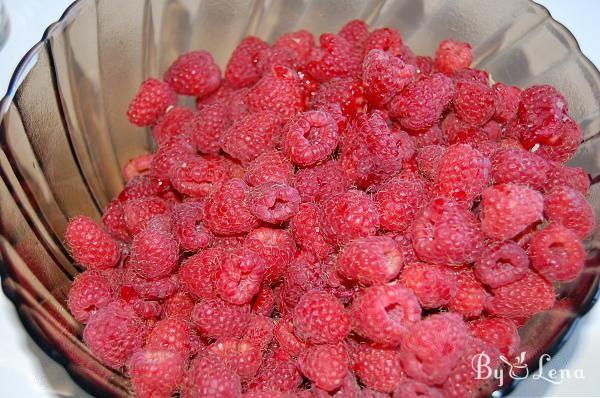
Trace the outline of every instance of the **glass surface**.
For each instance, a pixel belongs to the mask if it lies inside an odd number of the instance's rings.
[[[147,132],[128,123],[125,114],[128,102],[145,76],[161,74],[177,55],[191,49],[208,49],[222,66],[238,41],[249,33],[270,41],[283,32],[305,27],[315,33],[335,31],[351,18],[362,18],[374,26],[389,26],[399,29],[410,46],[419,54],[432,54],[441,39],[449,37],[473,44],[476,67],[489,70],[496,81],[523,86],[535,83],[553,83],[569,99],[571,114],[583,127],[585,142],[571,163],[586,168],[594,178],[589,199],[600,215],[600,163],[598,156],[600,121],[600,77],[598,71],[581,53],[573,36],[540,6],[525,0],[484,1],[394,0],[347,1],[343,0],[268,1],[240,0],[80,0],[70,7],[59,23],[50,26],[42,41],[25,56],[12,80],[7,97],[0,104],[0,221],[3,288],[7,296],[13,301],[26,328],[47,353],[65,366],[76,382],[95,395],[124,397],[132,394],[127,379],[100,364],[81,341],[81,327],[66,310],[66,295],[73,277],[80,271],[72,262],[62,239],[68,218],[82,213],[99,219],[103,207],[123,186],[120,167],[130,158],[151,149]],[[595,299],[599,275],[598,235],[589,240],[587,266],[578,281],[560,286],[559,306],[537,316],[522,329],[522,338],[534,365],[540,352],[555,352],[579,316],[590,308]],[[510,383],[494,396],[504,395],[511,388]],[[490,387],[481,394],[490,394]]]
[[[2,0],[0,0],[0,51],[8,39],[9,31],[9,22],[8,15],[4,6],[4,4]]]

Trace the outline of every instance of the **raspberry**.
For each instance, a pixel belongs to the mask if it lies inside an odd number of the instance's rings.
[[[253,36],[248,36],[241,41],[233,52],[226,66],[224,75],[225,79],[232,87],[236,89],[249,86],[257,82],[260,78],[261,74],[257,64],[259,53],[263,50],[270,47],[265,42],[258,38]]]
[[[231,122],[228,107],[220,103],[216,103],[204,107],[196,113],[196,114],[183,129],[183,134],[187,134],[190,138],[192,145],[200,152],[206,154],[218,154],[221,148],[219,142],[221,136],[226,129],[230,126]]]
[[[267,111],[248,114],[244,116],[223,132],[220,138],[220,144],[223,150],[233,157],[243,162],[249,162],[255,159],[262,153],[267,151],[273,149],[280,136],[280,128],[275,114]]]
[[[200,299],[207,299],[216,297],[216,291],[214,285],[214,275],[222,260],[224,254],[223,250],[216,248],[208,248],[188,258],[182,262],[178,275],[182,289],[195,298]]]
[[[129,105],[127,112],[127,117],[131,123],[141,127],[154,125],[167,110],[171,106],[175,105],[177,98],[175,94],[168,84],[153,78],[144,81],[140,86],[137,92]]]
[[[71,219],[66,227],[65,238],[70,248],[72,255],[76,262],[86,269],[105,269],[113,267],[118,264],[121,254],[119,243],[97,225],[95,221],[88,217],[84,216],[78,216]]]
[[[550,225],[535,234],[531,239],[529,247],[529,255],[533,268],[549,279],[561,282],[567,282],[573,280],[580,274],[585,262],[586,255],[584,247],[576,234],[564,226],[552,222]]]
[[[275,307],[276,301],[276,296],[272,288],[264,284],[261,287],[261,288],[255,297],[252,304],[252,309],[253,313],[267,317],[272,314]]]
[[[305,341],[315,344],[332,343],[336,343],[342,341],[348,334],[350,330],[350,321],[342,304],[335,297],[328,293],[321,291],[311,291],[303,295],[293,311],[293,321],[296,335]]]
[[[345,278],[364,286],[385,284],[396,277],[404,265],[404,259],[402,253],[397,249],[395,241],[391,238],[384,236],[369,236],[371,237],[358,238],[348,243],[343,249],[338,256],[336,266],[337,272]]]
[[[263,279],[264,283],[270,283],[278,281],[284,274],[296,251],[296,245],[290,233],[284,230],[263,227],[255,229],[248,234],[244,240],[244,247],[248,248],[258,255],[263,261],[265,265],[265,271]]]
[[[332,245],[328,243],[324,236],[322,228],[322,224],[320,216],[320,210],[317,205],[309,203],[301,203],[297,213],[291,220],[291,231],[296,242],[301,248],[312,253],[318,258],[322,259],[325,258],[334,251]]]
[[[133,199],[123,204],[124,220],[128,229],[134,236],[143,230],[154,216],[167,213],[169,210],[167,203],[163,200],[157,197],[151,196]]]
[[[490,85],[490,77],[487,71],[471,68],[465,68],[455,71],[451,76],[455,83],[459,81],[468,81],[482,84],[488,86]]]
[[[294,72],[284,66],[276,65],[253,86],[249,90],[246,99],[246,103],[250,112],[271,111],[276,113],[282,120],[286,120],[302,109],[303,105],[303,97],[300,87],[297,85]]]
[[[364,94],[364,88],[360,79],[352,77],[346,78],[335,78],[326,83],[322,84],[315,93],[312,99],[312,107],[316,109],[322,109],[333,104],[338,105],[343,115],[348,118],[353,118],[358,114],[364,112],[367,104]]]
[[[194,112],[188,108],[176,106],[168,111],[164,116],[160,118],[152,130],[153,135],[155,140],[158,145],[162,144],[170,138],[182,133],[186,126],[194,117]]]
[[[545,184],[549,167],[548,163],[541,157],[531,152],[519,149],[509,148],[505,148],[495,152],[491,159],[492,165],[491,173],[493,181],[497,184],[510,183],[510,182],[524,185],[528,185],[532,188],[540,190]]]
[[[584,195],[588,194],[590,186],[590,177],[586,171],[578,167],[573,167],[565,166],[559,163],[553,162],[548,162],[549,166],[546,183],[543,188],[547,192],[551,191],[554,188],[560,186],[567,186],[572,188]]]
[[[581,193],[574,189],[566,186],[560,186],[551,190],[546,196],[544,202],[544,213],[547,219],[550,221],[559,223],[573,231],[579,238],[583,239],[589,236],[595,227],[595,217],[594,210]]]
[[[520,97],[521,91],[518,87],[510,86],[500,83],[496,83],[491,87],[495,92],[498,99],[497,104],[496,111],[492,118],[499,123],[508,123],[516,118],[520,102]]]
[[[162,317],[163,319],[174,318],[186,320],[190,319],[192,310],[195,304],[195,302],[188,294],[181,290],[179,290],[164,300]]]
[[[370,51],[366,56],[363,62],[362,77],[366,90],[366,97],[374,107],[381,107],[388,103],[396,93],[402,90],[407,84],[411,82],[416,69],[411,65],[405,63],[401,59],[383,51],[375,49]]]
[[[574,155],[582,141],[582,133],[580,128],[575,121],[568,117],[560,123],[547,143],[542,143],[540,147],[536,153],[546,159],[564,163],[571,159]]]
[[[393,397],[396,398],[444,398],[444,395],[442,391],[436,387],[429,386],[423,383],[411,379],[407,379],[402,382],[394,392]]]
[[[210,338],[241,337],[244,333],[250,320],[250,307],[247,305],[240,306],[227,303],[220,299],[206,299],[197,303],[192,311],[191,318],[197,329],[200,334]]]
[[[282,153],[278,151],[269,151],[261,154],[252,162],[248,165],[244,179],[251,186],[257,186],[266,183],[281,183],[289,185],[293,185],[294,176],[293,167],[290,161],[284,157]]]
[[[529,259],[526,252],[516,243],[509,241],[489,246],[482,254],[475,264],[474,271],[478,280],[490,287],[495,288],[514,282],[527,274],[529,267]]]
[[[426,199],[426,195],[423,184],[416,182],[394,178],[382,184],[374,196],[374,198],[380,218],[380,225],[382,229],[394,232],[403,232],[409,228]]]
[[[129,268],[124,272],[123,283],[124,287],[132,288],[137,296],[142,299],[147,300],[163,299],[175,293],[178,289],[178,283],[176,278],[172,277],[166,277],[159,279],[149,281],[139,276],[135,271]],[[123,296],[123,292],[121,290],[121,296]]]
[[[452,297],[456,294],[457,288],[457,284],[456,277],[449,268],[440,265],[421,263],[414,263],[405,268],[400,276],[400,281],[415,294],[423,308],[436,308],[449,303]]]
[[[453,106],[458,117],[465,122],[478,126],[482,126],[486,122],[493,116],[496,110],[497,102],[497,98],[495,92],[488,86],[477,82],[461,81],[456,82],[456,92],[454,97]]]
[[[178,135],[169,139],[162,145],[158,149],[151,162],[150,169],[150,174],[154,177],[161,179],[167,179],[171,176],[169,173],[172,167],[179,164],[196,155],[196,151],[192,145],[188,136],[184,135]]]
[[[553,307],[555,300],[555,292],[552,284],[545,279],[534,272],[528,272],[524,277],[514,282],[492,290],[492,296],[486,304],[486,311],[491,314],[496,316],[517,319],[528,318],[539,312],[547,310]]]
[[[124,188],[119,194],[117,198],[120,202],[126,202],[130,200],[146,197],[163,195],[169,191],[171,187],[168,180],[145,176],[136,176],[127,182]]]
[[[175,235],[181,249],[185,251],[195,252],[208,246],[212,239],[212,235],[202,224],[203,215],[202,204],[195,202],[185,202],[176,205],[172,208],[171,215],[172,223]]]
[[[251,342],[251,344],[256,345],[262,350],[267,348],[273,340],[274,322],[272,319],[267,316],[257,315],[253,315],[249,324],[244,334],[243,339]]]
[[[154,156],[153,154],[143,154],[130,159],[122,169],[122,174],[126,182],[128,182],[137,176],[141,175],[145,175],[149,173],[150,167],[151,162]]]
[[[286,316],[286,317],[281,318],[274,328],[274,336],[282,350],[291,356],[296,357],[306,350],[308,346],[308,344],[298,338],[294,333],[294,325],[291,317]]]
[[[458,272],[456,277],[457,283],[457,288],[456,293],[451,299],[447,307],[452,311],[462,315],[466,318],[471,318],[478,317],[484,309],[485,303],[488,296],[484,287],[475,277],[471,269],[469,269]]]
[[[474,146],[480,145],[486,141],[493,141],[495,144],[500,139],[502,132],[501,126],[497,122],[490,120],[484,123],[483,126],[475,125],[465,122],[458,118],[454,112],[449,112],[440,125],[447,139],[448,143],[452,144],[463,143],[470,144]]]
[[[342,245],[356,238],[374,235],[379,227],[379,217],[376,206],[370,197],[362,191],[352,190],[331,197],[322,204],[321,223],[323,234],[327,240],[338,245]]]
[[[357,76],[360,72],[360,58],[351,44],[340,36],[330,33],[324,33],[319,37],[320,47],[313,48],[306,64],[306,68],[310,75],[320,82],[326,82],[338,77],[346,77]]]
[[[207,355],[213,356],[219,359],[225,365],[233,370],[239,375],[241,380],[247,380],[256,374],[261,364],[262,355],[259,346],[248,340],[231,338],[224,338],[218,340],[207,348]]]
[[[416,73],[423,75],[430,75],[434,70],[435,65],[434,61],[431,57],[427,56],[420,56],[416,56],[414,64],[416,67]]]
[[[208,198],[204,204],[204,222],[205,226],[215,233],[225,235],[233,235],[247,232],[255,228],[258,224],[258,220],[249,210],[245,203],[248,192],[248,186],[241,180],[233,178],[224,183],[215,193]]]
[[[564,115],[568,112],[568,105],[565,99],[554,87],[547,85],[534,85],[521,91],[518,113],[519,121],[525,125],[528,133],[539,134],[536,130],[551,125],[555,122],[561,120]]]
[[[142,351],[139,351],[132,355],[129,361],[129,373],[135,396],[141,398],[164,397],[170,397],[175,391],[184,377],[185,369],[185,358],[174,352],[157,350],[157,351],[146,348]]]
[[[421,149],[423,147],[430,145],[438,145],[445,146],[446,142],[446,138],[441,128],[436,124],[429,128],[418,131],[412,131],[410,132],[417,148]]]
[[[478,256],[482,248],[483,238],[479,223],[475,216],[456,202],[443,198],[435,198],[429,202],[415,220],[412,227],[412,241],[415,252],[422,261],[433,263],[455,265],[473,262]]]
[[[327,398],[332,396],[337,397],[363,397],[361,388],[357,382],[355,377],[352,372],[348,372],[345,377],[343,381],[341,386],[331,391],[327,391],[320,388],[314,385],[311,386],[311,390],[305,390],[310,393],[313,398]]]
[[[350,311],[354,332],[378,344],[389,346],[397,346],[400,342],[409,325],[421,319],[421,308],[417,299],[411,291],[397,284],[377,286],[364,289],[353,301]]]
[[[450,313],[434,314],[415,324],[410,328],[402,343],[400,350],[400,357],[404,371],[413,379],[431,385],[440,384],[444,382],[461,359],[467,345],[467,327],[458,314]]]
[[[291,263],[284,276],[281,288],[281,299],[279,303],[279,310],[283,312],[296,306],[302,296],[307,292],[313,289],[323,289],[325,286],[325,276],[320,263],[311,263],[304,259],[299,257]]]
[[[259,186],[251,188],[246,198],[247,206],[250,212],[257,218],[262,221],[272,224],[279,224],[287,220],[294,215],[298,211],[301,200],[300,195],[296,189],[284,184],[278,183],[266,183]]]
[[[442,114],[448,106],[454,95],[454,89],[452,81],[449,77],[439,73],[435,73],[430,75],[425,75],[415,81],[410,83],[399,93],[392,99],[388,106],[391,116],[397,118],[403,127],[412,130],[420,130],[429,128],[435,124],[440,119]]]
[[[333,391],[342,385],[348,372],[349,358],[347,353],[343,345],[337,345],[325,344],[327,345],[312,346],[306,351],[302,353],[298,360],[298,365],[302,373],[317,387],[327,391]]]
[[[68,299],[68,308],[78,322],[86,323],[90,316],[113,301],[115,293],[110,281],[102,272],[95,270],[89,270],[78,275],[74,280],[69,290]]]
[[[164,80],[179,94],[200,97],[205,96],[217,90],[221,82],[221,72],[219,66],[215,63],[211,54],[206,51],[192,51],[178,57],[167,70],[164,75]]]
[[[435,180],[438,168],[442,157],[444,153],[446,148],[441,145],[437,145],[432,145],[421,146],[417,151],[416,160],[419,173],[429,180]]]
[[[362,47],[364,43],[369,35],[369,28],[367,24],[363,21],[359,19],[353,19],[355,20],[348,21],[340,30],[338,34],[345,39],[350,43],[358,50],[362,51]]]
[[[148,301],[140,299],[137,299],[130,303],[136,314],[136,315],[143,319],[152,321],[156,321],[159,317],[161,313],[161,306],[159,302],[155,301]]]
[[[247,384],[249,390],[280,391],[286,392],[294,390],[299,387],[302,382],[302,377],[296,366],[295,361],[279,359],[275,357],[265,359],[256,377]]]
[[[305,62],[314,46],[314,37],[311,32],[304,30],[299,30],[299,31],[283,34],[274,42],[273,47],[275,49],[287,49],[294,55],[295,59],[303,63]]]
[[[249,249],[243,248],[239,248],[226,251],[220,257],[220,262],[214,274],[215,286],[222,299],[232,304],[241,305],[250,303],[255,295],[259,291],[265,270],[265,265],[262,258]]]
[[[283,129],[281,138],[282,146],[282,152],[295,164],[301,166],[309,166],[325,159],[333,153],[337,146],[339,137],[338,126],[336,122],[329,113],[322,111],[308,111],[298,115],[287,123]]]
[[[187,372],[181,391],[181,396],[188,398],[217,397],[228,398],[240,398],[242,393],[242,388],[239,376],[232,370],[223,363],[215,356],[206,356],[200,355],[193,360]]]
[[[471,46],[467,43],[448,39],[440,42],[440,43],[435,53],[435,66],[438,71],[448,74],[452,74],[461,69],[466,68],[471,64],[473,57]]]
[[[100,309],[91,316],[83,332],[83,339],[85,343],[96,357],[104,364],[113,369],[117,369],[123,366],[133,353],[142,348],[147,333],[147,329],[143,320],[139,318],[131,308],[118,301],[110,304]]]
[[[397,56],[403,53],[403,40],[400,34],[397,30],[389,28],[379,28],[372,31],[366,39],[363,48],[363,55],[366,56],[372,49],[378,49],[386,52],[393,56]]]
[[[129,266],[140,276],[146,279],[159,279],[169,275],[175,271],[178,266],[179,254],[179,248],[177,242],[170,232],[161,230],[153,227],[152,221],[148,226],[134,237],[131,245],[129,261]]]
[[[509,183],[492,186],[488,188],[483,192],[480,206],[481,210],[480,216],[482,230],[488,237],[500,240],[510,239],[518,234],[531,224],[542,219],[543,203],[543,196],[538,192],[525,186]]]
[[[298,190],[303,202],[308,202],[319,203],[334,195],[345,192],[349,187],[349,183],[343,173],[339,162],[334,160],[330,160],[316,166],[302,169],[297,172],[295,187]]]
[[[483,318],[475,320],[470,323],[470,334],[475,337],[494,347],[506,358],[513,358],[520,346],[520,338],[516,325],[512,320],[505,318],[494,318]]]
[[[226,159],[217,156],[207,157],[202,157],[196,156],[188,159],[186,161],[174,166],[170,171],[171,182],[174,189],[185,195],[195,197],[204,197],[209,195],[216,191],[224,182],[230,178],[232,173],[230,165]]]
[[[382,348],[374,345],[366,344],[359,344],[354,353],[352,361],[352,368],[359,379],[367,387],[378,391],[390,393],[396,389],[404,377],[400,361],[400,354],[398,350],[394,348]]]
[[[189,325],[185,320],[176,318],[167,318],[156,323],[148,335],[145,349],[155,351],[171,351],[179,354],[186,359],[189,357],[191,350],[191,331]]]

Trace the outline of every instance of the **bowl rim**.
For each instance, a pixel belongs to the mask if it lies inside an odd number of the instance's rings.
[[[21,301],[9,284],[14,277],[5,263],[0,252],[0,276],[3,293],[12,303],[22,324],[30,336],[38,346],[47,355],[64,368],[74,382],[87,393],[104,395],[108,393],[74,370],[72,362],[60,351],[56,349],[48,343],[41,332],[28,320],[20,306]],[[0,100],[0,124],[1,124],[19,87],[36,61],[37,55],[49,42],[54,35],[64,30],[65,26],[76,16],[78,11],[84,3],[91,0],[75,0],[66,8],[57,21],[50,24],[44,31],[40,40],[30,48],[16,66],[9,81],[6,92]],[[580,309],[575,315],[552,347],[546,352],[552,359],[559,352],[573,334],[584,316],[593,308],[600,298],[600,280],[596,278],[586,300],[581,304]],[[533,7],[544,14],[544,18],[573,43],[572,51],[578,54],[583,61],[596,75],[600,76],[598,68],[582,51],[577,39],[567,27],[553,17],[547,7],[532,0],[525,0]],[[506,397],[521,383],[531,377],[521,379],[507,379],[501,388],[495,390],[489,397],[498,398]],[[538,361],[534,361],[529,368],[529,376],[537,371],[539,366]],[[0,135],[0,143],[5,143],[5,137]]]

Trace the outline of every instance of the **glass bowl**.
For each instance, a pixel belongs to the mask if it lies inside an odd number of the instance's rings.
[[[306,0],[302,1],[216,0],[81,0],[74,3],[57,22],[49,27],[41,40],[22,60],[0,105],[0,173],[0,238],[3,292],[14,302],[22,321],[36,342],[68,371],[74,380],[93,395],[124,397],[132,394],[125,377],[101,365],[81,341],[82,326],[66,310],[66,296],[72,279],[80,270],[72,261],[62,239],[68,219],[81,213],[99,219],[103,207],[123,186],[120,168],[127,160],[148,150],[152,144],[146,131],[129,124],[124,112],[130,99],[145,76],[160,75],[179,54],[194,48],[210,50],[222,67],[240,38],[252,33],[268,41],[286,31],[304,28],[316,33],[338,30],[348,19],[363,18],[372,25],[397,27],[417,54],[432,54],[440,40],[448,37],[472,43],[477,67],[490,71],[494,80],[521,86],[544,82],[554,85],[568,98],[572,117],[582,125],[585,142],[571,163],[585,168],[593,178],[590,199],[600,215],[600,164],[598,157],[600,122],[600,73],[581,52],[574,37],[541,6],[526,0],[483,1],[401,0]],[[597,235],[588,241],[588,263],[579,280],[560,286],[559,305],[531,320],[521,331],[523,343],[533,370],[540,354],[557,352],[581,316],[590,309],[596,298],[599,274]],[[495,391],[494,396],[505,396],[515,385],[508,379],[503,389]],[[489,395],[494,387],[488,386],[481,395]]]

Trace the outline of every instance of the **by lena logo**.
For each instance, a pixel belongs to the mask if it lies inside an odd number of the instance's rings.
[[[501,355],[499,358],[503,366],[493,367],[491,363],[491,358],[484,352],[472,356],[472,367],[476,374],[476,379],[483,380],[494,378],[499,382],[499,386],[503,386],[506,373],[513,380],[524,379],[531,376],[532,380],[542,380],[554,384],[562,384],[564,380],[575,379],[584,379],[584,374],[583,369],[577,369],[573,370],[567,369],[547,369],[545,366],[551,358],[549,354],[543,354],[539,359],[537,371],[530,374],[528,367],[525,361],[526,352],[522,352],[512,361]]]

